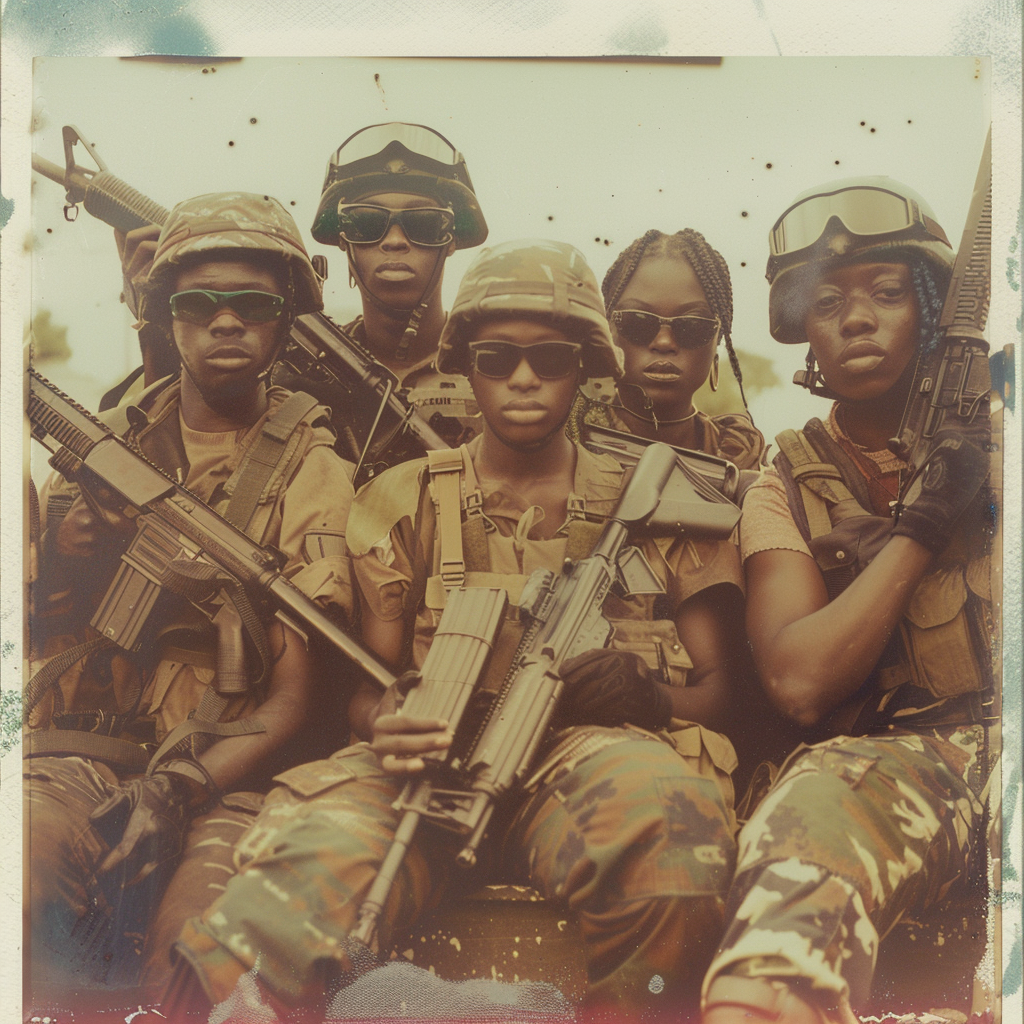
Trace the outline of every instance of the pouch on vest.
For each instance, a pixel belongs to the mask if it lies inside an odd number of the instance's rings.
[[[785,485],[790,509],[824,577],[830,600],[834,599],[862,572],[890,538],[893,521],[868,513],[864,507],[863,480],[839,445],[826,433],[820,421],[811,420],[806,431],[785,431],[776,438],[781,450],[774,463]],[[906,680],[940,698],[978,691],[986,687],[989,658],[984,649],[984,630],[973,626],[972,619],[981,619],[981,609],[986,597],[966,585],[964,566],[959,564],[927,575],[918,586],[899,628],[901,665],[885,669],[885,690]],[[971,563],[967,570],[972,579],[977,575]]]
[[[611,649],[631,652],[638,655],[650,670],[656,673],[661,681],[673,686],[685,687],[688,671],[694,666],[685,648],[679,639],[675,624],[670,620],[630,620],[613,620],[613,632],[609,645]]]
[[[981,668],[983,653],[976,650],[971,633],[967,605],[970,592],[961,565],[925,576],[915,592],[900,627],[909,659],[912,678],[939,698],[983,690],[989,680]]]

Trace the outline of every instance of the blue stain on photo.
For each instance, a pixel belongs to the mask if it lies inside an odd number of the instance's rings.
[[[111,47],[134,53],[158,53],[203,56],[215,55],[220,50],[205,28],[192,0],[150,0],[133,12],[101,0],[52,0],[46,4],[33,0],[9,0],[3,12],[6,32],[30,43],[35,52],[62,56],[92,55]]]

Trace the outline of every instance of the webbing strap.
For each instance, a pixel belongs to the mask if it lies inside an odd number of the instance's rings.
[[[854,498],[835,465],[822,462],[819,454],[802,431],[786,430],[776,436],[776,442],[788,461],[793,479],[800,485],[799,489],[812,538],[825,535],[833,529],[826,502],[834,504]]]
[[[430,450],[427,455],[434,502],[437,511],[438,539],[440,546],[440,565],[439,572],[443,585],[447,588],[462,586],[465,578],[465,559],[463,549],[461,517],[461,484],[463,469],[463,458],[462,449]]]
[[[249,449],[225,486],[225,490],[232,495],[223,517],[243,532],[247,531],[261,494],[284,455],[289,441],[296,427],[319,402],[307,393],[299,391],[290,395],[265,422],[256,441]]]
[[[181,723],[169,732],[157,750],[147,762],[150,767],[154,767],[167,757],[172,751],[176,752],[179,746],[184,749],[192,745],[187,742],[196,734],[209,736],[226,737],[261,733],[266,731],[265,725],[256,715],[227,722],[204,721],[196,717]]]
[[[70,730],[52,729],[30,732],[24,736],[23,755],[27,757],[48,756],[80,756],[94,759],[131,773],[140,773],[145,771],[150,759],[146,750],[137,743],[100,734]]]
[[[24,713],[26,717],[64,673],[80,660],[97,650],[115,646],[112,640],[104,636],[99,636],[67,649],[49,660],[33,677],[26,686],[23,698]]]

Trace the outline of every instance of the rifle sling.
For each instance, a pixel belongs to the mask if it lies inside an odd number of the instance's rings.
[[[292,393],[263,424],[259,438],[249,449],[225,486],[225,490],[232,495],[223,516],[241,531],[248,533],[248,528],[265,487],[288,449],[288,443],[299,423],[318,403],[314,397],[300,391]]]
[[[52,756],[79,756],[104,762],[114,768],[133,774],[139,774],[145,771],[150,760],[149,752],[139,744],[131,741],[94,733],[74,730],[52,729],[29,732],[24,736],[23,757]]]
[[[146,764],[151,768],[156,766],[170,755],[181,756],[183,751],[194,757],[191,750],[191,738],[196,735],[226,737],[255,734],[265,732],[266,728],[263,722],[255,715],[228,722],[202,720],[197,716],[181,723],[169,732],[151,758],[147,758]]]
[[[24,692],[23,705],[26,718],[40,701],[66,671],[79,661],[96,651],[115,646],[113,641],[103,636],[98,636],[67,649],[49,660],[30,680]]]

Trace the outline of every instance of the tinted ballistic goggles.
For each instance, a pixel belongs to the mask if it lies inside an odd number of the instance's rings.
[[[338,210],[338,221],[340,237],[346,242],[356,244],[376,243],[384,238],[393,223],[398,223],[409,242],[419,245],[439,247],[450,243],[453,237],[454,215],[450,209],[435,207],[427,207],[397,210],[371,204],[342,204]]]
[[[625,341],[638,346],[647,346],[654,340],[663,325],[669,326],[674,342],[681,348],[692,350],[701,348],[716,341],[721,333],[721,324],[719,319],[688,315],[665,318],[650,312],[637,310],[616,310],[611,314],[610,321],[615,326],[617,334]]]
[[[198,325],[208,325],[222,309],[229,308],[243,321],[258,323],[273,321],[283,314],[285,299],[280,295],[254,290],[247,290],[224,292],[200,289],[194,289],[173,294],[170,298],[171,316],[177,320]]]
[[[366,127],[356,132],[343,142],[332,158],[332,165],[343,165],[378,155],[391,143],[398,142],[412,153],[440,163],[454,166],[462,161],[462,157],[445,137],[427,126],[407,123],[387,123]]]
[[[555,341],[523,346],[510,342],[481,340],[468,344],[475,370],[482,376],[494,379],[502,379],[510,377],[524,359],[540,379],[558,379],[576,371],[580,365],[581,345],[573,342]]]
[[[807,197],[785,211],[772,228],[769,239],[771,255],[776,257],[797,252],[813,245],[823,236],[831,219],[836,217],[849,233],[859,236],[877,236],[916,231],[916,237],[931,238],[949,245],[949,241],[940,225],[922,211],[916,202],[880,187],[863,186]]]

